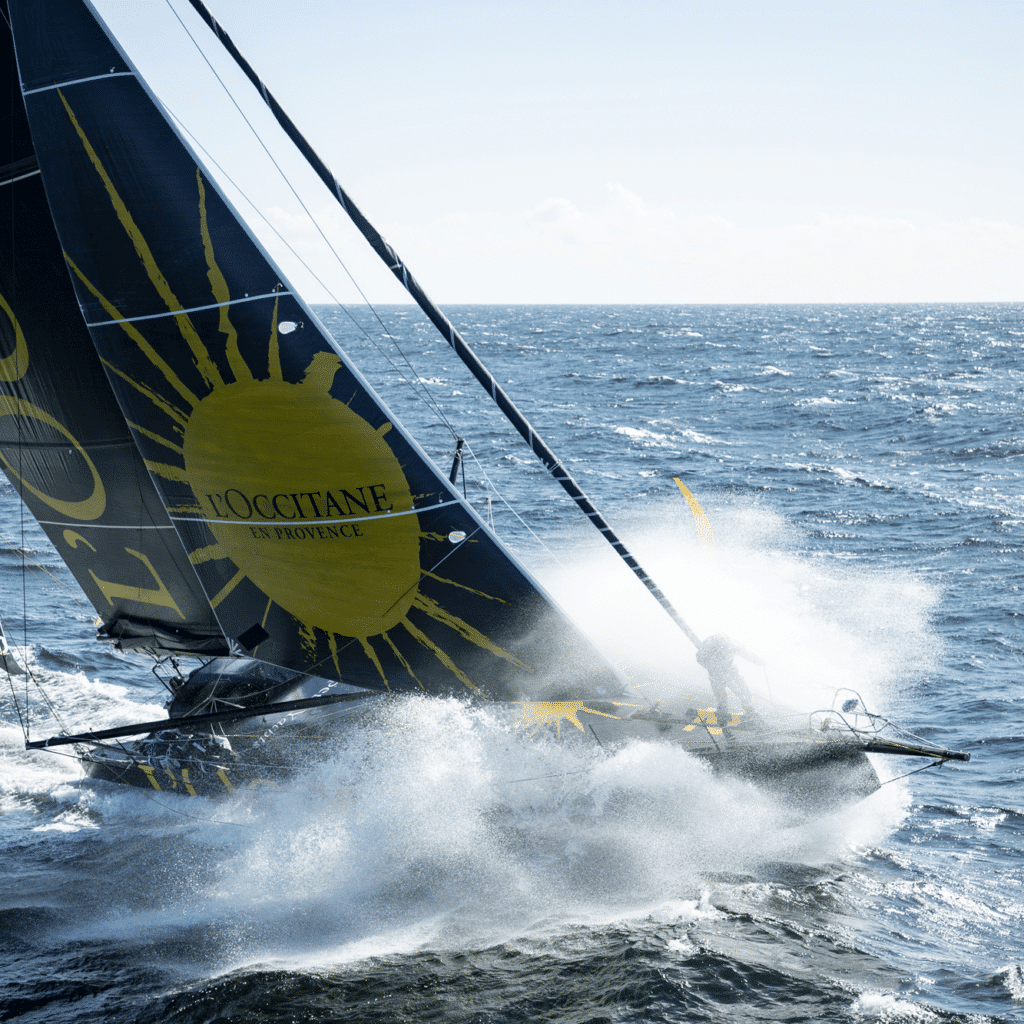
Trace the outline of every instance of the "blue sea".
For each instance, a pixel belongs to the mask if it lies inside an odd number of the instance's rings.
[[[685,753],[643,743],[611,752],[596,766],[560,744],[517,745],[483,706],[410,697],[386,726],[365,728],[289,786],[219,803],[86,782],[72,757],[23,750],[22,725],[6,680],[0,707],[0,1021],[219,1024],[226,1022],[593,1022],[704,1021],[967,1022],[1024,1020],[1024,607],[1024,305],[771,306],[462,306],[445,311],[699,635],[725,631],[767,663],[745,672],[758,697],[813,711],[845,687],[910,731],[973,757],[910,774],[928,762],[877,760],[883,787],[867,800],[806,818],[774,802],[748,783],[716,776]],[[463,487],[478,511],[639,691],[652,695],[700,681],[690,644],[590,527],[415,309],[395,306],[376,310],[321,307],[318,312],[398,416],[447,474],[457,433],[469,444]],[[112,652],[92,640],[95,615],[9,485],[0,488],[0,605],[13,645],[70,728],[98,727],[158,717],[165,693],[146,659]],[[706,512],[715,539],[706,544],[672,477],[682,478]],[[46,719],[39,690],[15,679],[19,708],[31,700],[33,737]]]

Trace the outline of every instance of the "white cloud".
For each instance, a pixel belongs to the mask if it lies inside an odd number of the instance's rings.
[[[514,302],[704,302],[1010,301],[1024,298],[1024,230],[1014,224],[976,219],[951,222],[821,214],[805,222],[773,227],[738,224],[720,216],[683,216],[668,206],[653,206],[620,183],[609,183],[604,200],[589,207],[560,196],[551,197],[517,216],[455,214],[413,231],[396,224],[393,236],[408,239],[406,258],[424,261],[416,273],[438,297],[451,301]]]

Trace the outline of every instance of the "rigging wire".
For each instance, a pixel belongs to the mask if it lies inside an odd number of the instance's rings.
[[[164,0],[216,79],[222,90],[235,108],[302,209],[360,296],[363,302],[373,315],[384,332],[385,336],[391,339],[407,364],[411,372],[416,372],[377,310],[369,300],[322,227],[310,210],[289,177],[275,158],[259,133],[198,42],[173,6],[170,0]],[[443,422],[452,433],[454,438],[458,435],[428,392],[428,399]],[[341,304],[335,295],[314,275],[317,282],[322,285],[340,307]],[[175,115],[174,120],[196,142],[195,136],[185,128],[181,121]],[[246,196],[246,201],[255,208],[255,204]],[[357,324],[368,339],[367,331]],[[309,270],[305,262],[300,260],[305,268]],[[208,152],[200,145],[204,153],[209,156]],[[239,187],[232,181],[233,187]],[[348,314],[355,324],[355,319]]]
[[[464,447],[468,452],[493,493],[518,521],[543,550],[549,556],[562,568],[566,568],[565,564],[554,550],[550,548],[508,500],[489,476],[484,465],[468,441],[466,441]],[[494,534],[493,510],[491,510],[489,528]]]
[[[451,432],[453,436],[457,436],[452,426],[427,388],[423,387],[423,382],[395,336],[386,325],[377,311],[369,301],[329,239],[284,171],[260,136],[252,123],[234,98],[221,77],[205,54],[197,41],[168,0],[169,7],[177,20],[191,40],[214,76],[262,148],[282,179],[290,190],[340,266],[345,272],[385,334],[392,342],[409,369],[411,376],[407,381],[416,390],[417,383],[421,386],[427,402],[431,405],[441,421]],[[349,310],[345,309],[329,289],[324,288],[341,309],[343,308],[348,316],[371,342],[397,372],[402,373],[394,362],[368,333],[362,325],[357,322]],[[492,489],[510,509],[514,510],[509,502],[502,496],[484,470],[484,475]],[[269,223],[249,197],[239,188],[239,193],[257,212],[265,222]],[[175,122],[180,126],[182,131],[188,134],[202,151],[207,152],[184,126],[178,118],[174,117]],[[515,513],[517,518],[538,541],[541,540],[519,515]],[[476,463],[482,469],[479,458],[473,452]],[[27,601],[22,605],[26,610],[26,633],[27,631]],[[557,557],[541,542],[544,547],[552,557]],[[310,269],[300,257],[300,261],[307,270]],[[280,233],[271,225],[272,230],[280,237]],[[294,249],[286,242],[289,249],[294,253]],[[315,273],[313,277],[322,285]],[[232,180],[231,184],[237,189],[237,185]],[[24,506],[21,513],[24,517]],[[215,166],[220,166],[214,161]],[[24,547],[22,547],[24,558]]]
[[[388,353],[355,317],[348,305],[342,303],[333,290],[316,272],[302,256],[270,221],[250,197],[188,128],[180,118],[165,106],[168,114],[183,133],[204,156],[208,164],[215,167],[251,209],[287,249],[316,283],[325,291],[335,304],[349,319],[357,330],[377,351],[398,375],[400,380],[410,385],[415,393],[432,408],[441,422],[455,438],[459,435],[423,382],[423,378],[402,349],[396,337],[382,321],[371,303],[363,297],[364,304],[368,307],[407,366],[407,371],[399,368]],[[335,252],[341,266],[348,272]],[[417,389],[417,384],[422,390],[422,394]]]
[[[206,22],[257,90],[288,137],[332,193],[375,252],[407,290],[410,295],[520,434],[551,475],[564,489],[686,637],[698,648],[703,644],[700,637],[682,618],[672,603],[626,547],[571,474],[563,462],[550,448],[475,354],[449,320],[428,297],[403,261],[352,201],[328,167],[316,153],[201,0],[190,0],[193,7]]]
[[[216,169],[268,228],[296,259],[316,283],[320,285],[363,336],[387,362],[395,372],[435,413],[454,439],[460,436],[430,391],[423,383],[423,377],[402,348],[397,338],[381,320],[370,302],[364,298],[364,302],[377,319],[388,338],[407,366],[409,376],[395,362],[389,354],[353,315],[350,309],[338,299],[333,290],[316,272],[303,257],[270,221],[245,190],[239,185],[174,112],[165,107],[179,128],[203,154],[207,162]],[[557,564],[564,568],[565,564],[527,523],[491,478],[477,454],[467,440],[465,445],[492,492]],[[332,247],[332,252],[346,271],[340,258]],[[463,463],[463,479],[466,470]]]
[[[940,758],[922,767],[898,776],[891,778],[879,784],[882,786],[906,778],[923,771],[936,767],[940,767],[949,761],[949,758]]]
[[[63,733],[67,733],[68,729],[59,712],[35,672],[32,660],[23,654],[25,681],[24,712],[9,669],[7,673],[10,681],[12,697],[26,744],[31,739],[31,710],[32,706],[30,686],[34,685],[47,708]],[[23,651],[30,650],[27,626],[27,579],[30,569],[28,552],[24,543],[25,525],[25,503],[19,499],[23,543],[17,547],[21,556]],[[53,573],[40,561],[36,561],[31,568],[49,577],[52,581],[65,589],[78,607],[84,611],[89,611],[72,587]],[[15,546],[0,533],[0,541],[14,551]]]
[[[14,684],[14,678],[8,667],[7,672],[7,677],[10,687],[12,695],[12,702],[14,706],[25,741],[29,740],[29,736],[28,723],[23,715],[21,706],[18,698],[17,689]],[[27,693],[26,695],[26,710],[27,708]]]
[[[30,741],[31,711],[32,705],[29,688],[31,682],[36,688],[42,700],[63,734],[68,734],[69,730],[55,705],[35,673],[31,660],[26,657],[24,667],[25,677],[24,716],[17,695],[9,669],[8,677],[11,681],[12,696],[26,744]]]
[[[81,591],[77,590],[66,581],[56,575],[41,561],[33,561],[32,568],[40,573],[49,577],[51,581],[61,587],[67,592],[67,596],[86,614],[90,614],[90,607],[81,600]],[[19,547],[14,544],[0,532],[0,542],[7,546],[11,550],[15,550]],[[28,558],[28,552],[21,544],[21,553],[23,558]]]
[[[188,136],[194,146],[204,154],[208,163],[216,168],[246,202],[251,209],[288,250],[316,283],[320,285],[339,309],[347,316],[354,326],[388,363],[402,382],[407,383],[427,405],[432,407],[441,422],[455,438],[458,434],[424,383],[421,375],[399,344],[397,338],[381,320],[371,303],[364,299],[364,303],[374,314],[388,338],[407,366],[407,372],[397,365],[388,353],[353,315],[351,309],[338,298],[331,287],[322,280],[309,264],[271,222],[248,195],[178,117],[170,109],[166,110],[183,133]],[[423,390],[421,395],[417,390],[417,384]]]
[[[19,493],[19,523],[21,542],[19,546],[22,568],[21,574],[22,594],[22,630],[23,648],[28,648],[27,587],[26,573],[25,522],[26,506]],[[13,277],[12,298],[16,308],[20,308],[19,279],[17,271],[15,229],[15,192],[13,181],[10,187],[10,222],[11,226],[10,243],[11,269]],[[18,89],[11,88],[11,107],[8,113],[8,123],[10,130],[10,154],[14,157],[16,94],[20,95],[20,84],[15,60],[11,65],[9,72]],[[15,415],[18,450],[18,480],[24,481],[24,436],[23,417]],[[18,714],[26,743],[30,737],[31,720],[29,697],[29,671],[26,667],[25,694],[25,719],[19,707]],[[21,346],[15,345],[15,370],[10,379],[12,390],[27,370],[28,366],[21,367]]]
[[[164,0],[167,5],[218,83],[292,194],[296,199],[335,259],[348,278],[408,369],[407,378],[388,353],[353,315],[351,311],[268,219],[253,200],[188,128],[182,120],[165,106],[179,128],[203,154],[205,159],[224,177],[309,274],[323,289],[392,368],[434,412],[455,440],[460,436],[445,414],[394,334],[369,299],[284,170],[271,153],[263,139],[198,41],[169,0]],[[467,442],[466,446],[494,495],[507,507],[547,554],[562,568],[564,563],[526,522],[502,493],[483,467],[479,457]],[[463,462],[463,480],[466,474]]]

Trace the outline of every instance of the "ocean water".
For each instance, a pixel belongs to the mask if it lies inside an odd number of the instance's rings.
[[[26,1022],[516,1022],[735,1021],[960,1022],[1024,1020],[1024,784],[1021,587],[1024,582],[1024,305],[451,307],[449,315],[698,633],[727,631],[767,661],[747,679],[758,694],[805,708],[827,706],[836,687],[855,688],[870,706],[924,737],[971,753],[973,759],[907,775],[922,764],[879,760],[884,786],[868,800],[805,820],[774,804],[747,784],[715,777],[685,754],[643,744],[612,752],[596,767],[559,743],[517,747],[485,707],[411,698],[284,789],[217,803],[84,782],[73,758],[23,750],[22,726],[6,679],[0,706],[0,1020]],[[699,678],[692,649],[553,484],[447,348],[411,308],[323,309],[320,315],[439,465],[450,466],[454,431],[468,440],[465,493],[637,688],[651,694]],[[115,654],[92,641],[94,615],[8,485],[0,490],[0,607],[14,645],[72,728],[156,718],[164,696],[145,659]],[[715,543],[704,545],[672,478],[679,475],[704,506]]]

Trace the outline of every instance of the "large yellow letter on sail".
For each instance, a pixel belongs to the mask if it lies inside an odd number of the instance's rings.
[[[125,552],[140,560],[158,585],[156,588],[144,588],[102,580],[90,569],[90,575],[110,604],[114,605],[116,598],[173,609],[183,620],[185,619],[169,591],[160,578],[149,558],[141,552],[126,548]],[[64,539],[74,549],[82,542],[92,550],[97,551],[82,535],[71,530],[64,530]]]
[[[183,620],[185,619],[169,591],[160,579],[149,558],[141,552],[125,548],[126,553],[138,558],[146,567],[159,586],[155,589],[148,589],[123,585],[101,580],[90,570],[90,574],[112,606],[115,602],[115,598],[119,598],[173,609]]]

